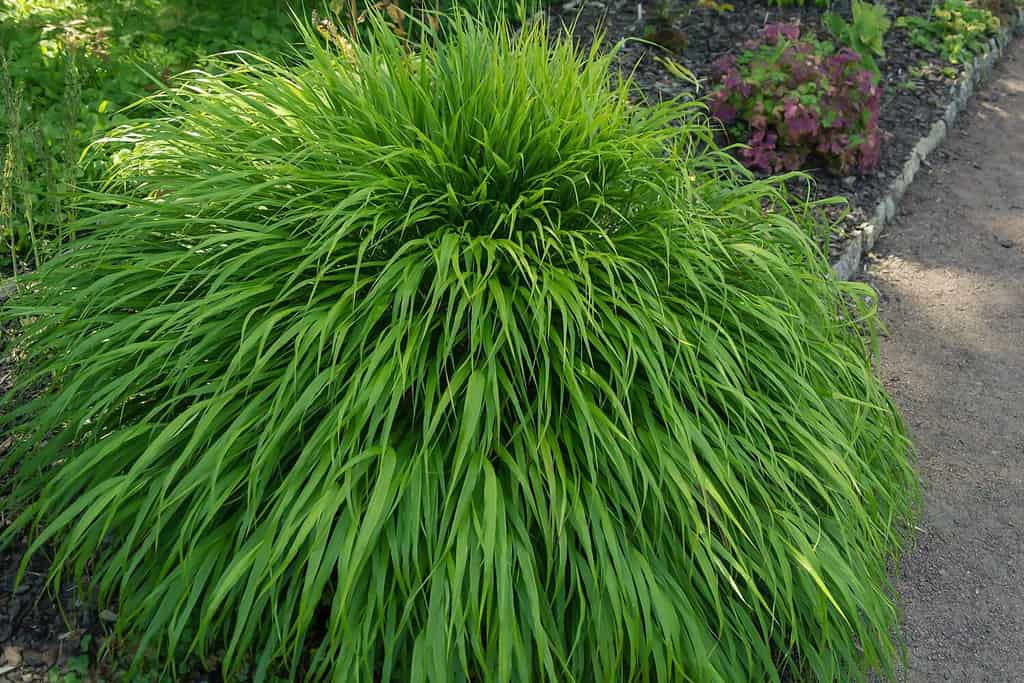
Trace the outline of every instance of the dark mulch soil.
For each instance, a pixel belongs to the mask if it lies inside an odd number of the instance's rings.
[[[79,656],[81,639],[95,624],[90,614],[77,603],[72,589],[68,586],[58,594],[46,587],[48,564],[44,556],[37,555],[15,588],[15,579],[26,547],[21,542],[0,551],[0,644],[3,648],[0,670],[0,680],[43,680],[48,670],[56,665],[63,665],[69,657]]]
[[[586,46],[602,33],[607,46],[624,40],[617,63],[626,70],[636,67],[634,80],[651,102],[685,94],[693,88],[669,72],[657,58],[670,59],[694,72],[700,79],[708,79],[713,60],[741,47],[745,42],[757,36],[764,24],[778,22],[800,22],[803,32],[815,31],[822,40],[830,38],[821,26],[822,10],[816,7],[772,7],[767,0],[731,0],[734,11],[721,13],[695,6],[695,2],[679,0],[648,0],[639,5],[635,0],[613,0],[606,2],[570,0],[567,4],[553,5],[549,13],[553,24],[574,25],[574,35]],[[950,66],[937,57],[911,45],[905,31],[893,26],[885,38],[886,58],[878,62],[882,73],[881,127],[886,134],[878,171],[865,177],[837,177],[821,169],[808,169],[815,181],[814,198],[841,196],[848,198],[851,212],[841,223],[831,245],[838,252],[844,229],[849,229],[868,219],[891,181],[898,176],[913,147],[942,116],[951,98],[953,80],[943,75],[943,68]],[[884,0],[891,20],[903,15],[927,15],[932,0]],[[657,9],[663,1],[678,9],[668,25],[658,23]],[[641,42],[642,36],[657,32],[667,47]],[[849,18],[849,0],[836,0],[832,8]]]
[[[83,607],[70,585],[55,591],[47,582],[49,563],[45,552],[37,553],[22,573],[21,562],[28,548],[24,541],[18,541],[0,550],[0,681],[45,681],[49,670],[55,666],[62,667],[69,658],[81,656],[81,638],[91,631],[100,636],[101,630],[94,612]],[[9,389],[12,381],[15,332],[14,325],[0,324],[0,396]],[[0,533],[4,532],[16,512],[5,503],[0,509]],[[4,457],[15,435],[0,433],[0,458]],[[4,305],[8,292],[0,292],[0,305]],[[16,580],[21,571],[21,581]]]

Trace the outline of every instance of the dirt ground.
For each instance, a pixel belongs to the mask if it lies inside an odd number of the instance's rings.
[[[923,518],[896,582],[902,597],[910,682],[1013,683],[1024,681],[1024,40],[1018,40],[951,135],[906,195],[896,225],[888,227],[864,275],[880,291],[882,315],[890,329],[881,349],[883,378],[903,410],[918,444],[925,494]]]

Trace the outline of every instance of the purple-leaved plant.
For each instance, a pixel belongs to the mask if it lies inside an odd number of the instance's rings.
[[[819,157],[829,169],[838,174],[868,174],[876,168],[880,157],[881,132],[879,126],[880,91],[875,75],[861,64],[860,55],[848,48],[835,49],[831,44],[801,36],[798,24],[776,24],[765,25],[759,39],[746,43],[740,55],[730,54],[715,60],[712,69],[713,89],[708,99],[712,114],[723,122],[734,136],[748,145],[738,153],[745,166],[761,172],[770,173],[804,168],[811,156]]]

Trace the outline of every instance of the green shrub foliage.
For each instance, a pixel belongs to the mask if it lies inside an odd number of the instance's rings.
[[[884,4],[867,2],[862,0],[852,0],[850,9],[852,21],[848,23],[838,12],[826,12],[822,18],[823,23],[833,37],[842,45],[851,49],[860,56],[862,64],[875,75],[876,79],[880,78],[880,71],[875,58],[885,58],[884,39],[892,23],[887,16],[887,9]]]
[[[780,180],[754,180],[733,158],[714,149],[700,104],[631,105],[629,82],[608,77],[612,57],[586,54],[532,26],[515,36],[467,21],[448,26],[448,40],[414,54],[384,28],[369,45],[335,53],[307,34],[309,60],[289,67],[256,58],[220,77],[199,76],[161,103],[165,115],[131,130],[108,192],[83,199],[78,239],[29,279],[3,317],[23,321],[18,385],[4,398],[2,426],[20,437],[3,464],[9,505],[23,509],[6,538],[31,528],[35,551],[52,548],[54,580],[82,577],[140,654],[172,662],[213,655],[228,674],[312,681],[778,681],[784,675],[845,682],[893,661],[895,613],[885,573],[912,507],[914,484],[902,423],[870,368],[872,317],[863,286],[834,282],[809,235],[810,210],[788,202]]]
[[[910,41],[914,45],[942,57],[952,64],[968,63],[974,55],[984,52],[988,47],[990,38],[999,31],[1000,19],[986,8],[976,6],[963,0],[945,0],[933,4],[927,17],[908,15],[899,17],[896,22],[897,27],[907,29]]]
[[[151,113],[146,105],[125,108],[172,80],[172,76],[205,60],[207,54],[258,45],[264,53],[283,54],[299,38],[289,10],[301,11],[302,2],[287,3],[280,0],[233,0],[227,3],[186,0],[36,0],[32,2],[0,2],[0,246],[5,251],[0,270],[5,275],[22,260],[37,262],[73,236],[64,230],[72,213],[67,196],[77,184],[93,184],[108,170],[105,155],[91,155],[81,164],[78,157],[88,143],[117,125]]]

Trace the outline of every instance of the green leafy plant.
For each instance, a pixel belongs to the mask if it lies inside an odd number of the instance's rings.
[[[718,14],[722,14],[734,11],[735,8],[733,4],[726,2],[721,2],[717,0],[697,0],[696,6],[702,9],[709,9]]]
[[[25,102],[25,87],[23,82],[14,85],[7,56],[0,54],[0,120],[6,124],[6,142],[0,148],[0,239],[9,250],[10,274],[17,278],[19,271],[38,266],[42,259],[70,236],[63,227],[74,218],[74,210],[67,203],[77,176],[77,158],[80,148],[75,132],[76,117],[81,103],[81,90],[78,73],[76,52],[65,53],[63,95],[58,111],[64,114],[62,135],[47,139],[45,127],[32,117],[32,107]]]
[[[873,72],[877,79],[881,74],[875,58],[885,58],[884,38],[891,25],[885,5],[861,0],[853,0],[851,6],[851,22],[845,21],[838,13],[828,12],[823,17],[823,23],[838,43],[853,50],[860,56],[862,64]]]
[[[154,114],[154,109],[138,101],[170,83],[176,74],[194,66],[212,66],[205,61],[208,54],[255,47],[267,55],[286,55],[297,40],[291,13],[303,13],[305,4],[297,0],[237,0],[233,2],[208,2],[201,0],[39,0],[30,2],[0,2],[0,48],[10,62],[7,76],[24,96],[15,121],[9,102],[0,102],[0,131],[19,125],[18,144],[10,148],[14,171],[24,176],[11,199],[11,213],[0,222],[0,241],[12,252],[8,267],[0,266],[0,271],[15,271],[44,259],[70,236],[63,228],[74,218],[69,196],[77,185],[97,183],[107,169],[109,158],[95,154],[79,165],[79,155],[86,146],[117,125]],[[423,23],[437,28],[437,18],[454,8],[452,0],[330,0],[327,4],[345,26],[359,23],[368,9],[387,16],[394,31],[412,38]],[[482,16],[523,20],[543,6],[543,0],[464,0],[457,4]]]
[[[0,92],[0,128],[18,141],[7,146],[13,172],[20,176],[15,193],[10,198],[10,212],[0,227],[0,241],[12,254],[6,271],[17,270],[23,260],[33,267],[70,236],[64,228],[74,217],[70,194],[76,186],[96,182],[104,175],[109,159],[102,155],[92,155],[79,164],[81,150],[112,127],[134,118],[143,118],[155,112],[144,104],[126,112],[125,108],[169,82],[174,74],[201,63],[207,54],[253,45],[270,54],[284,53],[298,38],[287,4],[274,0],[240,0],[230,3],[183,0],[38,0],[31,2],[0,2],[0,50],[5,54],[0,79],[11,83]]]
[[[79,240],[32,274],[0,317],[23,322],[16,385],[0,403],[0,429],[18,436],[0,470],[8,510],[20,510],[3,538],[32,531],[30,554],[52,548],[54,581],[89,574],[89,594],[117,615],[117,634],[173,666],[179,655],[216,656],[226,675],[262,682],[275,672],[300,681],[756,681],[858,679],[871,667],[891,672],[896,616],[886,573],[912,513],[916,488],[901,420],[871,368],[874,319],[867,286],[834,281],[816,243],[812,207],[791,201],[782,179],[758,180],[714,145],[712,129],[699,102],[638,106],[630,82],[609,75],[615,54],[581,53],[569,37],[553,40],[540,23],[514,33],[461,19],[416,52],[378,22],[368,41],[340,52],[307,30],[308,60],[288,66],[252,56],[220,75],[200,75],[156,102],[163,115],[116,136],[123,146],[106,192],[82,197]]]
[[[961,64],[987,49],[988,39],[998,31],[1000,24],[999,19],[988,10],[974,6],[964,0],[945,0],[940,4],[934,4],[928,17],[910,15],[899,17],[896,21],[896,26],[908,29],[910,41],[918,47],[940,56],[951,64]]]
[[[813,157],[821,161],[832,171],[843,175],[869,173],[876,167],[880,157],[881,133],[879,126],[881,92],[871,72],[862,65],[859,55],[849,48],[836,49],[832,44],[801,36],[798,24],[767,24],[758,39],[748,42],[739,55],[727,54],[715,61],[712,67],[712,88],[708,100],[713,115],[726,126],[733,137],[747,144],[738,153],[743,162],[752,169],[767,173],[801,169]]]
[[[956,68],[949,66],[945,66],[927,61],[923,61],[909,67],[906,79],[896,86],[901,89],[916,92],[920,91],[924,83],[928,81],[945,80],[955,80],[958,74]]]

